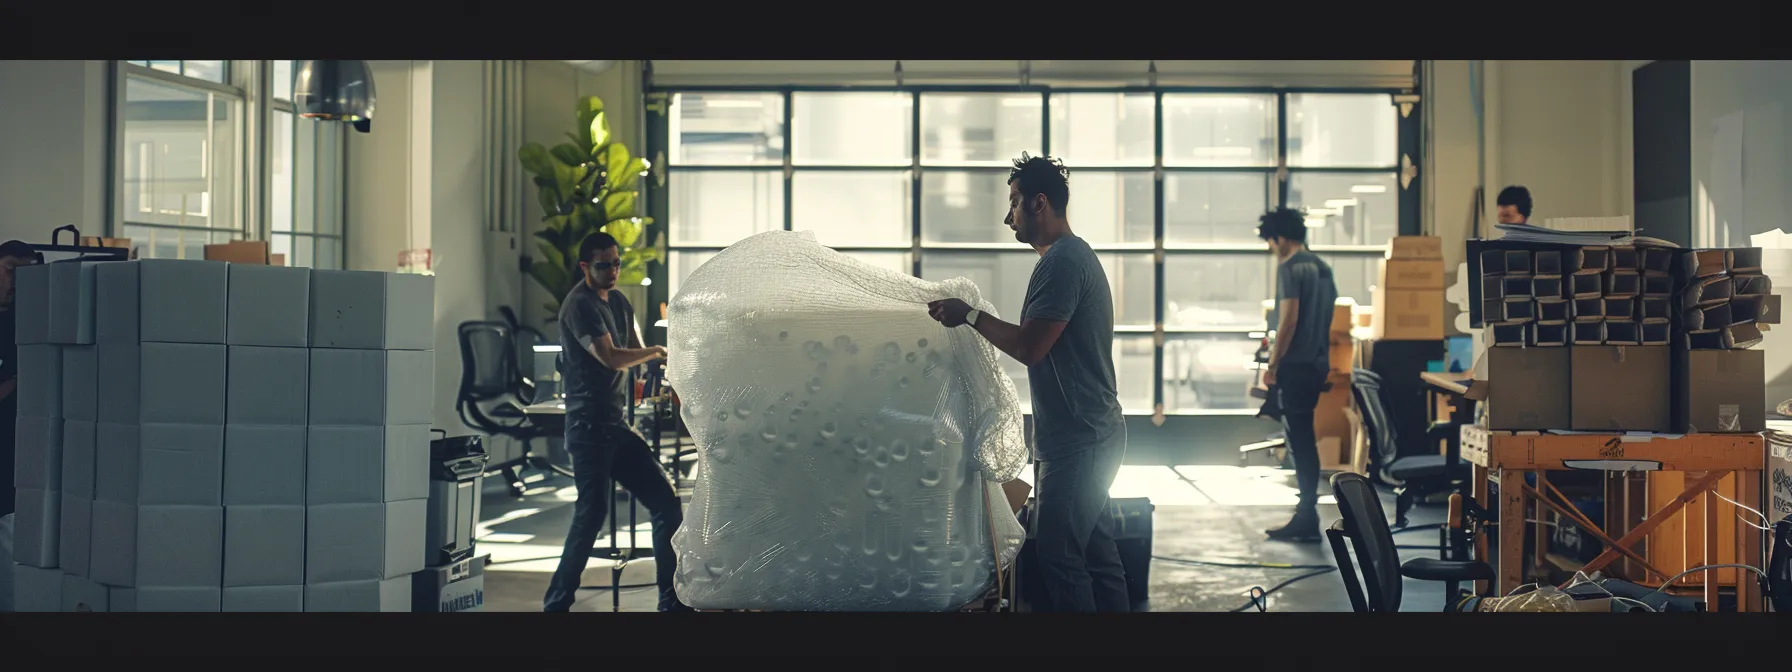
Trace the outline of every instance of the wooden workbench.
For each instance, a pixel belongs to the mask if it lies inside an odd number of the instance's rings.
[[[1592,574],[1625,557],[1652,574],[1657,574],[1642,555],[1631,549],[1663,523],[1687,510],[1702,512],[1703,561],[1693,565],[1717,563],[1720,526],[1734,526],[1735,554],[1740,562],[1759,567],[1765,562],[1762,534],[1739,519],[1720,521],[1714,488],[1734,472],[1732,498],[1758,508],[1762,507],[1766,445],[1760,434],[1695,434],[1678,437],[1629,437],[1612,434],[1562,435],[1493,431],[1477,425],[1464,425],[1461,438],[1461,457],[1473,466],[1473,495],[1484,510],[1492,504],[1489,483],[1499,483],[1498,558],[1488,558],[1486,535],[1477,535],[1476,555],[1496,568],[1495,594],[1505,595],[1527,583],[1524,543],[1527,501],[1539,501],[1538,513],[1548,507],[1602,540],[1607,549],[1580,570]],[[1624,531],[1616,541],[1577,511],[1548,483],[1547,472],[1572,470],[1684,472],[1687,486],[1673,501],[1656,504],[1645,521]],[[1751,575],[1735,581],[1739,611],[1762,611],[1762,595]],[[1707,609],[1717,608],[1719,580],[1703,581]],[[1540,525],[1532,560],[1541,562],[1545,547]],[[1526,474],[1535,474],[1536,486],[1527,485]],[[1482,581],[1476,591],[1485,595],[1488,586]],[[1650,583],[1659,584],[1670,576],[1657,576]]]

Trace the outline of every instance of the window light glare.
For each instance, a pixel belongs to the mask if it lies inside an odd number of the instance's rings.
[[[1386,185],[1364,184],[1360,184],[1351,186],[1351,192],[1361,194],[1376,194],[1385,193],[1387,189]]]

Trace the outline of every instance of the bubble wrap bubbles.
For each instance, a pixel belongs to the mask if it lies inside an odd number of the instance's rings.
[[[956,297],[993,316],[994,310],[965,278],[936,284],[865,264],[820,245],[811,233],[777,231],[752,236],[723,251],[688,276],[670,305],[668,379],[679,394],[684,418],[698,446],[696,492],[673,543],[680,559],[676,584],[681,600],[694,608],[802,611],[947,611],[975,602],[994,587],[997,562],[1010,563],[1025,537],[998,484],[1013,479],[1026,464],[1021,411],[1013,383],[999,367],[997,351],[971,328],[947,329],[927,316],[927,302]]]

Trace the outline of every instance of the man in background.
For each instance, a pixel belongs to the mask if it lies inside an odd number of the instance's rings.
[[[1496,200],[1498,224],[1527,224],[1532,211],[1532,198],[1528,189],[1522,186],[1508,186],[1499,193]]]
[[[1108,494],[1125,454],[1126,434],[1112,359],[1113,329],[1112,295],[1102,266],[1089,244],[1073,233],[1067,220],[1068,172],[1057,160],[1023,155],[1015,164],[1009,179],[1010,211],[1005,221],[1020,242],[1031,245],[1041,257],[1031,275],[1019,324],[1011,324],[973,309],[959,298],[930,303],[930,315],[949,328],[968,324],[995,347],[1028,367],[1038,456],[1037,512],[1033,518],[1034,542],[1052,612],[1130,612],[1124,569],[1115,542]]]
[[[1332,269],[1321,258],[1307,250],[1305,214],[1297,210],[1282,207],[1262,215],[1258,232],[1278,261],[1276,298],[1278,323],[1264,382],[1277,397],[1287,447],[1295,467],[1299,497],[1295,513],[1288,525],[1265,532],[1274,541],[1317,541],[1321,532],[1316,506],[1320,467],[1315,434],[1315,410],[1326,387],[1329,367],[1329,330],[1337,295]]]
[[[15,511],[14,462],[16,449],[15,435],[18,408],[17,399],[18,350],[16,343],[16,314],[13,309],[15,296],[15,268],[41,263],[41,255],[29,245],[21,241],[13,240],[0,245],[0,447],[0,486],[0,517]]]

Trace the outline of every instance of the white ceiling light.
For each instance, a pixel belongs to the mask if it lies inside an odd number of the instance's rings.
[[[1351,186],[1351,192],[1361,194],[1376,194],[1385,193],[1387,189],[1386,185],[1363,184]]]
[[[568,60],[564,62],[569,64],[576,68],[594,74],[600,74],[614,67],[617,61],[613,60]]]

